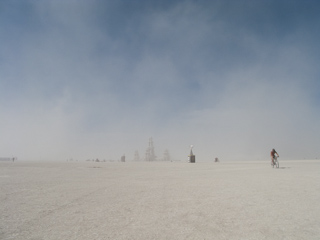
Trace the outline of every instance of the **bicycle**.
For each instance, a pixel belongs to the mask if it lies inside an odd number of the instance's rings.
[[[273,161],[271,161],[271,165],[274,169],[275,165],[277,167],[275,168],[279,168],[279,161],[276,159],[279,157],[275,156],[273,157]]]

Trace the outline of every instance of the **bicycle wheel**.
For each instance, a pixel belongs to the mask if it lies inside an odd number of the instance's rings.
[[[279,168],[279,164],[278,160],[276,160],[276,164],[275,162],[277,168]]]
[[[272,169],[273,168],[274,168],[276,160],[277,159],[273,159],[271,162]]]

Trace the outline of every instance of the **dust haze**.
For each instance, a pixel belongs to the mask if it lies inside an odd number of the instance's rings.
[[[148,145],[149,136],[153,138],[156,155],[161,158],[165,149],[169,150],[172,160],[186,160],[191,143],[198,161],[211,161],[216,157],[227,160],[250,159],[262,160],[269,159],[269,151],[275,147],[283,159],[320,158],[319,91],[319,14],[315,11],[317,3],[265,1],[254,3],[247,1],[161,1],[161,3],[116,1],[44,1],[2,1],[0,13],[0,66],[1,156],[15,156],[21,159],[62,160],[70,158],[84,160],[89,158],[118,159],[124,154],[129,161],[137,150],[142,158]]]

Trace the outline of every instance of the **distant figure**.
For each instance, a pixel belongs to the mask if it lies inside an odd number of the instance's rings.
[[[276,154],[279,158],[279,154],[275,151],[277,150],[273,149],[272,150],[270,153],[271,161],[273,165],[274,163],[274,159]]]
[[[217,158],[215,158],[215,162],[219,162],[219,159]]]

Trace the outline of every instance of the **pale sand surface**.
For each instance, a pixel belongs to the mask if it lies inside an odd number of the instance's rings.
[[[92,162],[54,163],[26,162],[0,162],[0,240],[12,239],[19,240],[33,239],[37,240],[48,239],[78,240],[107,239],[255,239],[320,239],[320,161],[284,161],[280,161],[280,169],[272,169],[268,161],[205,163],[96,163]]]

